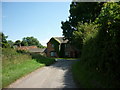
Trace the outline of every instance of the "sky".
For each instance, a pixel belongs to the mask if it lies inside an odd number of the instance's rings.
[[[68,18],[69,14],[70,4],[72,2],[2,2],[2,32],[9,38],[6,40],[13,40],[11,41],[21,40],[25,37],[29,37],[33,36],[33,37],[37,38],[42,45],[46,46],[46,44],[52,36],[53,37],[60,37],[62,36],[61,21],[66,21]]]

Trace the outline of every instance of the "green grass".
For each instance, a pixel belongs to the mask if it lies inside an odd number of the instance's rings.
[[[2,88],[6,87],[13,82],[25,75],[26,75],[31,72],[41,67],[52,64],[52,62],[53,64],[55,60],[53,58],[49,58],[44,56],[42,56],[39,54],[31,54],[31,56],[28,52],[27,54],[17,53],[16,50],[8,48],[3,48],[2,59]]]
[[[72,69],[73,77],[75,81],[76,82],[78,87],[83,88],[115,88],[118,82],[109,77],[109,75],[103,75],[102,73],[90,70],[91,69],[87,69],[85,64],[81,64],[79,61],[77,62],[74,64],[73,63]]]
[[[21,77],[35,70],[40,67],[45,66],[45,64],[41,64],[34,60],[27,60],[24,62],[20,63],[11,65],[8,67],[3,68],[2,73],[2,85],[3,83],[2,87],[4,87],[8,85],[16,80]]]
[[[46,66],[50,65],[54,63],[55,59],[53,58],[46,57],[39,54],[33,54],[35,53],[31,54],[32,58],[33,59],[34,59],[38,62],[46,65]]]

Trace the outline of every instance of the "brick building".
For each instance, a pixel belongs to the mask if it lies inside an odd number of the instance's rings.
[[[69,44],[68,45],[68,40],[63,38],[64,37],[52,37],[47,44],[47,56],[50,57],[77,57],[79,51],[74,47]]]

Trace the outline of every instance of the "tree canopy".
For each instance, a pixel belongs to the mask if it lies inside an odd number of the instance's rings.
[[[8,36],[5,36],[4,33],[0,32],[0,38],[1,42],[0,40],[0,46],[4,48],[11,48],[9,47],[13,48],[15,46],[13,45],[22,46],[36,46],[40,48],[45,48],[45,46],[41,45],[41,43],[36,39],[38,38],[31,37],[33,36],[29,37],[24,37],[21,42],[21,40],[17,40],[14,42],[11,40],[7,40]]]
[[[21,46],[21,41],[20,40],[16,40],[14,44],[14,45]]]
[[[90,70],[98,72],[103,75],[109,75],[109,78],[114,81],[114,80],[119,82],[120,80],[119,78],[120,74],[119,69],[120,71],[120,64],[119,66],[120,60],[120,52],[119,54],[120,48],[120,6],[120,2],[107,2],[101,3],[93,2],[95,3],[84,2],[86,3],[80,2],[72,2],[72,4],[70,6],[70,13],[69,20],[65,22],[62,22],[63,35],[71,41],[71,44],[81,51],[80,56],[81,59],[78,65],[79,68],[80,64],[86,66],[87,69]]]
[[[22,40],[21,45],[24,46],[31,46],[35,45],[40,48],[43,48],[45,46],[42,46],[38,40],[36,39],[38,38],[30,37],[24,37]]]
[[[0,47],[2,44],[2,47],[8,47],[9,46],[7,40],[8,36],[5,36],[4,33],[0,32],[0,41],[1,39],[0,44],[1,44]]]
[[[97,18],[100,13],[101,8],[103,5],[103,3],[91,2],[72,2],[70,6],[70,10],[69,11],[70,13],[69,20],[64,22],[63,21],[61,22],[62,26],[61,27],[63,30],[63,35],[70,40],[71,39],[73,35],[73,31],[76,31],[77,30],[76,26],[77,28],[78,22],[83,23],[87,22],[88,23],[92,22]]]

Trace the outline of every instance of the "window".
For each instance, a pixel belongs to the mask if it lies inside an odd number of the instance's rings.
[[[68,56],[68,52],[65,52],[65,55]]]
[[[51,56],[55,56],[55,52],[52,51],[50,54]]]
[[[65,44],[65,48],[69,48],[69,44]]]
[[[52,47],[54,47],[54,44],[52,44]]]
[[[66,43],[65,45],[65,49],[67,47]]]
[[[68,57],[70,56],[70,53],[69,52],[65,52],[65,56]]]

